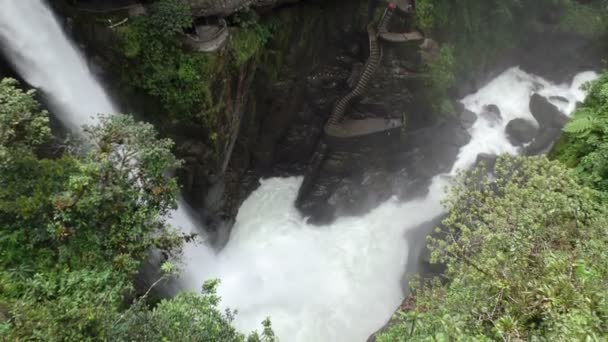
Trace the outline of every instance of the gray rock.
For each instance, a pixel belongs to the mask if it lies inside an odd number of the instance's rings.
[[[484,106],[480,115],[480,117],[482,117],[489,121],[492,125],[494,125],[498,124],[502,121],[502,117],[500,109],[496,105],[492,104],[489,104]]]
[[[537,133],[539,129],[533,123],[525,119],[519,118],[510,121],[507,125],[505,131],[509,140],[512,144],[516,146],[520,146],[533,140]]]
[[[459,118],[461,124],[464,129],[470,129],[474,124],[477,120],[477,114],[469,110],[465,109],[460,113]]]
[[[211,211],[216,211],[220,209],[224,203],[225,199],[225,183],[221,180],[214,184],[209,188],[204,200],[204,206],[206,210]]]
[[[559,128],[547,127],[549,128],[541,128],[540,132],[531,144],[525,149],[525,154],[529,156],[542,154],[548,152],[552,147],[555,142],[560,137],[561,133],[561,129]]]
[[[564,114],[554,105],[550,103],[548,99],[538,94],[533,94],[530,101],[529,105],[530,111],[534,117],[537,121],[541,128],[554,128],[561,129],[568,122],[568,117]]]

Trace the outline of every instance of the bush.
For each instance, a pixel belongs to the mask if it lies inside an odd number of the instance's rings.
[[[180,35],[184,30],[192,25],[192,18],[188,7],[174,0],[164,0],[153,4],[150,16],[138,17],[134,18],[130,24],[119,28],[119,32],[123,38],[123,53],[132,61],[124,69],[124,74],[128,83],[133,87],[143,89],[149,94],[160,99],[166,111],[174,117],[187,121],[209,123],[206,121],[222,108],[216,108],[215,100],[212,95],[212,84],[219,68],[218,59],[212,54],[184,51],[181,46]]]
[[[136,296],[132,283],[133,278],[152,249],[161,251],[166,256],[175,257],[185,239],[165,223],[166,214],[176,206],[177,185],[175,179],[166,177],[167,171],[181,165],[171,153],[173,142],[158,138],[152,125],[136,122],[127,115],[101,117],[98,125],[84,128],[88,138],[87,151],[80,151],[74,146],[67,146],[65,155],[52,159],[37,155],[36,148],[50,139],[47,112],[42,110],[34,98],[34,92],[20,91],[15,80],[3,80],[0,84],[0,217],[0,341],[42,340],[47,341],[138,341],[244,341],[246,337],[231,326],[234,312],[218,310],[219,299],[215,293],[216,281],[207,283],[202,294],[180,294],[176,298],[163,300],[155,307],[148,307],[147,292],[130,306],[124,298]],[[270,322],[265,320],[263,334],[252,333],[247,341],[275,341]],[[166,262],[160,270],[170,273],[173,264]]]
[[[449,211],[444,223],[445,239],[428,238],[433,260],[447,265],[446,284],[437,280],[423,285],[415,285],[413,289],[413,310],[400,313],[396,324],[380,337],[378,341],[435,340],[600,340],[608,334],[608,264],[606,229],[608,223],[607,208],[595,191],[580,185],[577,178],[559,163],[542,158],[530,158],[503,156],[498,159],[495,179],[488,178],[484,168],[478,168],[468,175],[463,175],[453,188],[446,204]]]
[[[608,194],[608,74],[604,73],[600,78],[588,86],[589,93],[583,105],[576,110],[572,119],[563,130],[565,134],[551,155],[574,169],[578,176],[588,185]]]
[[[170,253],[180,247],[181,238],[165,224],[163,215],[175,205],[177,186],[175,180],[164,177],[166,170],[180,166],[171,152],[172,142],[158,138],[150,125],[137,123],[130,117],[121,115],[101,119],[101,125],[87,128],[91,150],[85,153],[76,150],[53,159],[38,156],[35,149],[49,138],[48,116],[34,99],[34,93],[20,91],[12,79],[0,82],[0,118],[10,125],[2,125],[0,172],[0,300],[0,309],[5,308],[10,321],[3,323],[3,334],[10,340],[40,339],[61,341],[68,340],[90,340],[104,333],[102,322],[117,312],[123,296],[132,289],[131,279],[151,248],[157,248]]]
[[[109,340],[114,341],[133,341],[137,340],[152,341],[200,341],[237,342],[241,341],[256,342],[270,342],[275,340],[269,320],[263,322],[264,329],[261,336],[255,331],[248,337],[236,331],[231,325],[235,312],[228,310],[223,314],[218,307],[220,299],[216,294],[217,281],[209,281],[203,287],[202,295],[191,293],[181,293],[171,300],[163,300],[154,308],[150,310],[141,304],[136,304],[112,324]]]

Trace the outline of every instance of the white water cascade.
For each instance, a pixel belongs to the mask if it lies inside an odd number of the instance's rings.
[[[404,235],[419,225],[440,215],[443,210],[440,204],[445,189],[456,170],[470,167],[479,153],[518,153],[517,149],[508,142],[503,131],[509,120],[518,117],[533,120],[528,108],[531,93],[535,91],[544,96],[560,96],[567,99],[568,103],[556,102],[560,109],[569,114],[585,95],[579,88],[582,83],[598,76],[592,72],[580,73],[570,84],[556,85],[512,67],[478,92],[461,100],[468,109],[478,114],[485,104],[496,104],[504,117],[501,125],[492,125],[481,116],[471,129],[472,139],[460,152],[452,173],[435,176],[426,197],[402,203],[391,199],[363,217],[344,217],[325,227],[310,226],[293,206],[301,178],[276,178],[264,180],[261,187],[249,196],[240,209],[229,242],[220,253],[215,254],[206,246],[189,245],[185,251],[186,261],[184,281],[188,288],[198,292],[203,281],[210,278],[220,278],[222,283],[219,289],[224,306],[239,310],[234,324],[245,333],[260,328],[260,322],[270,315],[276,334],[284,341],[363,341],[387,321],[402,298],[402,276],[406,266],[409,244]],[[68,128],[77,131],[81,125],[94,123],[94,115],[98,113],[116,113],[116,108],[88,70],[86,63],[62,31],[52,13],[41,0],[0,0],[0,47],[25,80],[48,95],[61,119]],[[188,233],[197,229],[181,204],[181,209],[174,213],[172,222]]]
[[[240,208],[228,245],[216,256],[210,255],[207,249],[190,246],[186,253],[189,259],[184,280],[192,290],[198,290],[205,279],[218,278],[222,281],[219,291],[225,306],[239,310],[235,323],[240,330],[247,332],[260,327],[260,323],[266,316],[270,316],[276,333],[284,341],[363,341],[386,322],[402,299],[402,276],[406,266],[409,244],[404,235],[419,225],[440,215],[443,211],[440,201],[451,178],[458,170],[471,167],[479,153],[518,153],[517,149],[508,142],[504,132],[505,126],[511,119],[519,117],[534,121],[528,107],[533,90],[544,96],[562,96],[568,103],[557,101],[556,105],[568,115],[573,111],[576,102],[584,100],[584,93],[579,89],[581,84],[598,76],[593,72],[585,72],[576,76],[571,84],[556,85],[512,67],[476,93],[461,100],[468,109],[479,114],[483,105],[494,104],[500,108],[503,118],[502,124],[493,125],[480,115],[471,130],[472,140],[461,149],[451,174],[435,176],[425,198],[402,203],[394,199],[387,201],[365,216],[340,218],[333,224],[322,227],[310,226],[293,206],[301,178],[275,178],[264,180],[260,188],[250,195]]]
[[[83,124],[95,124],[97,114],[115,114],[117,110],[103,89],[90,72],[85,60],[74,46],[67,38],[52,12],[42,0],[0,0],[0,45],[4,53],[22,77],[31,85],[43,91],[48,97],[59,118],[68,129],[78,132]]]

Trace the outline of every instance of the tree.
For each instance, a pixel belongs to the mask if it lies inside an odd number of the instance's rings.
[[[131,340],[129,333],[138,329],[138,320],[124,320],[125,316],[143,317],[156,337],[177,338],[183,336],[190,340],[221,340],[222,335],[245,339],[230,324],[232,316],[220,314],[213,286],[206,288],[206,294],[183,294],[174,299],[163,300],[156,308],[149,307],[145,296],[131,305],[125,299],[136,295],[131,281],[151,249],[162,250],[167,256],[176,255],[185,239],[165,222],[165,215],[176,206],[177,185],[175,179],[167,177],[168,171],[181,165],[171,152],[173,142],[159,138],[151,125],[137,122],[131,116],[121,115],[100,118],[98,125],[86,127],[86,151],[68,145],[61,156],[44,155],[39,147],[49,143],[48,113],[42,110],[34,98],[35,92],[19,90],[15,80],[3,80],[0,84],[0,234],[0,340],[90,341],[95,340]],[[190,325],[197,316],[203,324],[186,330],[179,328]]]
[[[480,168],[459,178],[446,203],[449,212],[444,222],[444,238],[428,238],[433,260],[446,264],[445,283],[438,280],[414,287],[414,309],[399,314],[398,323],[380,337],[379,341],[420,340],[434,339],[495,340],[598,340],[608,335],[608,269],[607,208],[596,191],[580,185],[577,178],[558,162],[551,162],[544,158],[530,158],[505,156],[498,159],[495,178],[486,177],[486,169]]]

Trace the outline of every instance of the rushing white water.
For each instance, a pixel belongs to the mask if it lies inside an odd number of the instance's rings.
[[[310,226],[292,205],[301,181],[297,178],[274,178],[263,181],[262,186],[247,199],[240,209],[228,245],[217,255],[207,246],[189,245],[185,253],[187,257],[185,281],[189,288],[198,291],[203,281],[210,278],[220,278],[222,282],[220,289],[224,305],[239,310],[235,324],[244,332],[255,330],[266,316],[270,316],[278,336],[284,341],[362,341],[386,322],[402,298],[402,276],[407,260],[408,242],[405,237],[406,232],[443,213],[440,202],[450,178],[457,169],[470,167],[479,153],[518,153],[505,137],[504,129],[509,120],[519,117],[534,120],[527,108],[532,90],[544,96],[562,96],[567,102],[553,101],[568,115],[585,95],[579,88],[582,83],[598,76],[592,72],[580,73],[569,85],[556,85],[512,67],[479,91],[461,100],[468,109],[479,114],[483,105],[494,104],[500,108],[504,121],[495,126],[481,116],[471,129],[472,141],[461,149],[452,173],[435,177],[425,198],[402,203],[391,199],[363,217],[345,217],[326,227]],[[83,59],[66,37],[51,12],[41,0],[0,0],[0,44],[23,78],[49,95],[65,125],[76,131],[83,124],[95,123],[93,115],[100,113],[115,113],[116,109],[88,69]],[[182,203],[179,210],[173,213],[171,222],[186,232],[197,231],[196,226]]]
[[[485,105],[494,104],[499,107],[503,119],[497,126],[484,118],[479,118],[474,125],[471,132],[473,139],[469,144],[462,148],[454,169],[464,169],[475,161],[477,154],[481,152],[495,154],[509,153],[513,154],[517,153],[517,148],[510,144],[505,133],[505,128],[509,121],[516,118],[524,118],[536,123],[536,121],[530,112],[529,105],[531,95],[534,91],[547,98],[558,96],[568,101],[549,100],[564,113],[570,115],[575,108],[577,102],[584,100],[585,94],[580,88],[585,83],[597,78],[597,74],[591,71],[583,72],[575,76],[571,83],[558,85],[549,82],[537,76],[529,74],[514,66],[501,74],[477,92],[466,97],[462,101],[466,108],[475,113],[480,113]]]
[[[297,178],[275,178],[264,180],[260,188],[250,195],[240,209],[228,245],[216,256],[203,246],[190,246],[186,252],[188,259],[184,281],[194,290],[198,290],[205,279],[221,278],[220,292],[225,306],[239,310],[235,323],[240,330],[246,332],[260,327],[260,322],[267,316],[271,317],[275,331],[283,341],[363,341],[387,321],[402,298],[402,276],[406,266],[409,242],[405,238],[406,232],[442,213],[440,201],[452,175],[459,169],[471,167],[479,153],[518,153],[506,138],[503,130],[510,119],[519,117],[534,120],[528,109],[529,100],[533,90],[544,96],[563,96],[569,103],[556,102],[567,115],[572,111],[576,102],[584,99],[584,93],[579,88],[582,83],[598,76],[592,72],[578,74],[571,84],[556,85],[522,71],[517,67],[506,71],[479,91],[461,100],[466,107],[479,115],[483,105],[494,104],[500,108],[504,119],[502,124],[492,125],[483,117],[479,117],[471,131],[472,139],[461,151],[450,175],[440,175],[435,177],[425,198],[402,203],[391,199],[363,217],[342,217],[329,226],[318,227],[307,224],[293,205],[301,180]]]
[[[31,85],[42,90],[49,98],[62,123],[73,131],[79,131],[83,124],[95,124],[97,114],[113,114],[117,112],[116,108],[89,70],[85,60],[67,38],[53,13],[42,0],[0,0],[0,45],[3,51],[22,77]]]

